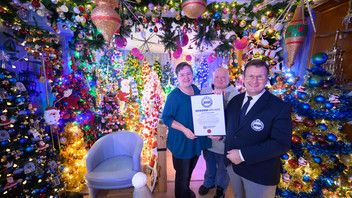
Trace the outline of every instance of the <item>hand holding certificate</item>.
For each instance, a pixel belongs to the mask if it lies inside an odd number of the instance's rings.
[[[193,119],[194,129],[194,134],[197,136],[218,136],[216,135],[222,136],[226,135],[224,111],[223,95],[213,94],[207,94],[205,95],[199,95],[191,96],[192,115]]]

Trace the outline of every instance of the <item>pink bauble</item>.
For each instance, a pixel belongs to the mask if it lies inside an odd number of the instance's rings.
[[[248,41],[247,41],[246,37],[242,37],[244,38],[235,41],[235,48],[239,50],[240,50],[244,49],[247,45]]]
[[[191,55],[187,55],[186,57],[186,61],[188,61],[188,62],[192,60],[192,56]]]
[[[144,55],[143,54],[139,54],[138,57],[138,58],[141,62],[144,58]]]
[[[182,47],[177,47],[175,52],[173,52],[179,55],[181,55],[183,51]]]
[[[180,58],[180,54],[179,54],[175,52],[174,51],[173,56],[176,60],[177,59]]]
[[[131,50],[131,54],[134,56],[138,56],[139,52],[140,53],[138,48],[134,48]]]
[[[186,35],[188,34],[182,34],[182,46],[180,44],[180,39],[181,38],[177,37],[177,45],[182,47],[186,46],[188,44],[189,40],[188,36]]]
[[[127,42],[126,38],[120,39],[122,38],[116,38],[115,41],[115,43],[118,48],[122,48],[126,47],[127,43]]]

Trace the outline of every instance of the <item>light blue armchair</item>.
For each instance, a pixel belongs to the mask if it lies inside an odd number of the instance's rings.
[[[98,193],[99,189],[115,189],[132,187],[132,178],[134,174],[140,171],[140,156],[143,146],[143,140],[141,136],[135,132],[123,131],[119,131],[107,135],[97,140],[88,152],[86,158],[86,163],[87,173],[85,174],[85,178],[89,191],[90,197],[95,198]]]

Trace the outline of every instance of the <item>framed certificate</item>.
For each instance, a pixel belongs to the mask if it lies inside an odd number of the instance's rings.
[[[223,99],[223,95],[213,94],[206,94],[204,95],[199,95],[191,96],[191,101],[192,113],[194,128],[194,132],[196,136],[210,136],[208,135],[218,136],[218,135],[222,136],[226,135],[225,122],[224,104]]]

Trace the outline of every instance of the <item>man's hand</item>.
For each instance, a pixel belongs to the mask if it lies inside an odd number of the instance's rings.
[[[226,157],[233,163],[237,165],[241,163],[242,161],[241,157],[240,156],[239,149],[233,149],[229,151],[228,150]]]
[[[190,129],[187,128],[183,131],[186,137],[192,140],[197,138],[195,135]]]
[[[223,139],[223,136],[209,136],[207,137],[213,140],[219,141]]]

